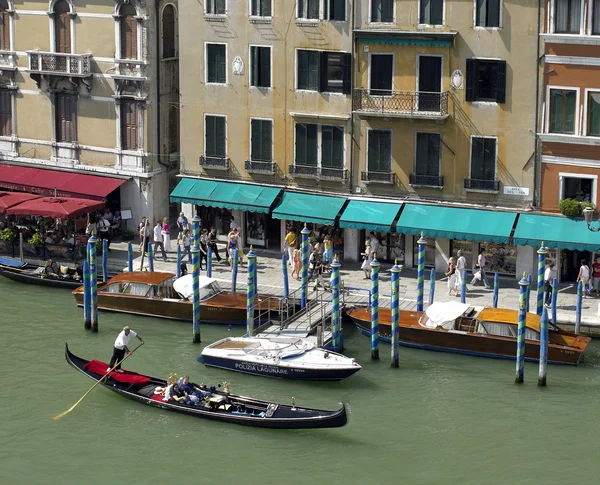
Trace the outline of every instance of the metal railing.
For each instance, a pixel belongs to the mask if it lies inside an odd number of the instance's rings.
[[[444,187],[444,177],[442,176],[423,175],[412,173],[409,176],[409,184],[417,186],[440,187]]]
[[[214,169],[217,170],[225,170],[223,171],[229,170],[230,162],[230,158],[222,157],[218,157],[200,156],[199,162],[201,167]]]
[[[248,173],[268,174],[272,175],[276,173],[276,163],[273,161],[265,161],[245,160],[245,168]]]
[[[393,172],[375,171],[361,171],[361,181],[366,182],[372,182],[390,184],[394,184],[395,180],[395,175]]]
[[[390,113],[420,115],[428,115],[434,117],[444,116],[448,115],[448,92],[419,92],[399,91],[375,89],[361,89],[354,89],[353,96],[353,110],[359,112],[371,113],[375,114],[380,113]]]
[[[486,180],[482,179],[464,178],[464,188],[467,189],[480,190],[499,191],[499,180]]]
[[[348,176],[348,170],[339,168],[321,167],[319,170],[319,175],[321,179],[330,180],[338,180],[343,181],[347,180]]]
[[[29,71],[34,73],[47,74],[69,75],[82,77],[91,75],[91,60],[92,54],[76,54],[54,53],[34,51],[27,51],[29,66]]]

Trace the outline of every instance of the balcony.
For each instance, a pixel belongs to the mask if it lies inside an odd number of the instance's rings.
[[[276,172],[276,163],[273,161],[261,161],[245,160],[245,168],[248,173],[257,174],[274,175]]]
[[[416,119],[424,119],[442,121],[448,118],[448,92],[438,93],[364,89],[354,89],[353,98],[353,112],[361,116],[394,117]]]
[[[319,170],[320,179],[324,180],[341,181],[343,182],[347,180],[348,176],[348,170],[344,169],[327,167],[321,167]]]
[[[289,173],[296,178],[301,178],[325,180],[338,181],[343,182],[347,180],[348,176],[348,170],[339,168],[325,167],[319,167],[312,165],[303,165],[291,164],[289,167]]]
[[[465,178],[464,181],[464,187],[465,191],[478,192],[491,192],[495,193],[499,192],[499,180],[485,180],[481,179]]]
[[[135,79],[144,80],[147,78],[146,71],[147,63],[143,61],[131,59],[115,59],[115,70],[111,77],[121,79]]]
[[[411,173],[409,176],[409,184],[414,187],[426,187],[442,189],[444,185],[444,177],[440,176],[422,175]]]
[[[54,53],[34,51],[27,51],[29,63],[29,72],[33,74],[53,75],[75,77],[88,77],[92,75],[91,68],[91,62],[92,54],[76,54]]]
[[[361,181],[365,183],[393,184],[395,183],[395,175],[393,172],[379,171],[361,171]]]
[[[230,158],[222,157],[216,157],[200,156],[200,166],[206,169],[218,170],[225,171],[229,171],[230,162]]]

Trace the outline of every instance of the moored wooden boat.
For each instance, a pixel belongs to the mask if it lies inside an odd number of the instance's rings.
[[[424,349],[496,358],[515,359],[518,316],[518,310],[483,308],[478,309],[458,302],[433,303],[425,312],[399,310],[399,345]],[[590,338],[568,332],[558,327],[549,326],[548,363],[576,365],[581,362]],[[528,312],[526,319],[525,359],[531,361],[539,361],[540,343],[540,317]],[[354,307],[345,312],[352,319],[361,333],[371,336],[370,310],[368,307]],[[379,308],[379,329],[381,340],[389,342],[391,337],[391,312],[389,308]]]
[[[63,274],[60,272],[60,266],[51,265],[39,267],[30,265],[30,264],[8,258],[0,258],[0,275],[8,279],[19,282],[57,288],[74,289],[80,286],[83,283],[81,277],[76,270],[70,269]]]
[[[181,294],[176,291],[174,274],[166,272],[125,272],[115,276],[105,283],[98,284],[98,308],[104,310],[178,320],[192,321],[192,304],[187,293]],[[222,291],[216,279],[200,276],[200,319],[202,323],[246,325],[246,293],[237,293]],[[255,314],[265,318],[277,316],[280,306],[280,299],[259,295],[255,302]],[[73,291],[78,306],[83,306],[83,286]],[[187,283],[191,274],[179,279]]]
[[[102,386],[126,398],[158,408],[192,416],[230,423],[264,428],[299,429],[343,427],[347,422],[346,406],[334,411],[321,410],[280,404],[232,394],[212,388],[202,388],[206,393],[198,404],[192,405],[169,401],[165,403],[163,395],[156,393],[157,388],[164,388],[167,384],[166,380],[156,378],[124,370],[123,374],[114,372],[101,382]],[[101,381],[108,364],[98,361],[89,361],[75,356],[65,344],[65,356],[68,363],[94,381]]]

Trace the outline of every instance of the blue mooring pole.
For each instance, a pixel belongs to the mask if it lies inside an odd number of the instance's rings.
[[[400,270],[396,261],[394,265],[391,269],[391,347],[391,366],[397,368],[399,367],[399,292]]]
[[[207,248],[206,273],[206,277],[212,278],[212,249],[209,245]]]
[[[84,320],[84,328],[88,330],[91,329],[91,310],[90,275],[90,266],[86,256],[83,266],[83,298]],[[89,245],[88,247],[88,255],[89,253]]]
[[[239,252],[236,250],[234,250],[231,255],[232,259],[232,292],[236,292],[237,281],[239,260]]]
[[[526,297],[526,312],[530,312],[530,300],[531,288],[532,278],[531,274],[528,274],[526,280],[527,278],[528,283]]]
[[[301,255],[302,259],[301,286],[301,308],[304,309],[307,304],[308,278],[308,264],[309,258],[308,249],[308,237],[310,232],[307,228],[305,223],[303,228],[301,232]]]
[[[341,327],[341,320],[339,303],[340,269],[341,264],[339,262],[336,255],[330,266],[331,268],[331,278],[332,300],[332,346],[334,351],[339,351],[342,347],[341,337],[340,333]]]
[[[147,253],[149,271],[152,272],[154,271],[154,263],[153,254],[152,243],[148,243],[148,255]]]
[[[282,268],[284,292],[284,298],[287,299],[289,298],[289,282],[288,273],[287,262],[287,258],[285,254],[283,254],[282,257]]]
[[[436,281],[435,274],[435,268],[432,268],[430,274],[430,283],[429,298],[429,302],[428,300],[429,305],[433,304],[434,300],[435,290],[435,279]]]
[[[254,274],[256,270],[255,259],[255,254],[251,246],[251,248],[247,256],[248,261],[247,265],[248,269],[247,278],[247,311],[246,316],[247,336],[252,338],[254,330],[254,317],[255,297],[254,284],[255,278]]]
[[[544,241],[541,245],[537,252],[538,256],[538,263],[537,286],[537,306],[536,310],[537,314],[541,316],[543,311],[544,295],[544,283],[545,261],[546,256],[548,252],[548,249],[544,247]]]
[[[255,303],[256,305],[256,300],[258,297],[258,283],[257,279],[258,273],[258,267],[257,258],[255,255],[255,263],[254,282],[254,291]],[[252,250],[252,245],[251,248]]]
[[[108,278],[107,275],[108,271],[107,270],[108,248],[108,242],[105,238],[102,241],[102,282],[106,282]]]
[[[574,331],[576,335],[580,333],[582,306],[583,292],[585,289],[581,280],[578,283],[577,288],[576,311],[576,316],[575,327]]]
[[[177,245],[177,250],[176,269],[176,277],[177,279],[181,277],[181,262],[182,258],[181,247],[179,243]]]
[[[557,305],[558,287],[558,283],[556,278],[553,278],[552,285],[551,307],[552,313],[552,322],[556,327],[557,323]]]
[[[380,263],[376,260],[376,255],[374,252],[374,258],[370,264],[371,270],[371,358],[375,360],[379,360],[379,275]]]
[[[132,245],[130,241],[128,244],[128,256],[127,254],[128,260],[128,272],[133,272],[133,258]]]
[[[200,286],[199,282],[200,270],[200,251],[199,246],[195,245],[191,247],[192,261],[192,280],[193,298],[192,302],[193,314],[193,343],[201,343],[200,317]]]
[[[418,263],[417,286],[417,311],[423,312],[424,307],[424,270],[425,266],[424,262],[425,252],[425,247],[427,243],[422,231],[421,236],[417,241],[418,249]]]
[[[97,284],[98,279],[97,268],[96,238],[93,236],[89,239],[90,247],[89,245],[90,275],[90,304],[91,310],[90,314],[91,322],[91,328],[92,332],[98,332],[98,307]]]
[[[492,305],[493,309],[498,307],[499,287],[499,277],[497,271],[494,275],[493,292],[493,298]]]
[[[530,283],[526,277],[526,273],[523,273],[523,277],[519,282],[520,287],[519,300],[518,323],[517,345],[516,362],[516,372],[515,383],[521,383],[524,381],[524,368],[525,346],[526,322],[526,305],[527,289]]]
[[[466,299],[467,279],[467,271],[463,270],[462,274],[461,287],[461,294],[460,299],[461,303],[466,303]]]
[[[539,363],[538,386],[546,386],[547,380],[547,371],[548,349],[548,312],[546,308],[543,308],[543,311],[540,323],[540,354]]]

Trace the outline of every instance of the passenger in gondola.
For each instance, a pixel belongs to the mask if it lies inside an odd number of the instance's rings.
[[[179,403],[186,403],[186,394],[182,391],[177,383],[175,383],[170,385],[166,388],[165,393],[164,401],[167,402],[171,401]]]
[[[192,405],[196,405],[204,397],[203,392],[200,388],[189,382],[189,377],[190,376],[186,375],[178,379],[177,383],[181,391],[185,394],[186,398],[186,403]]]

